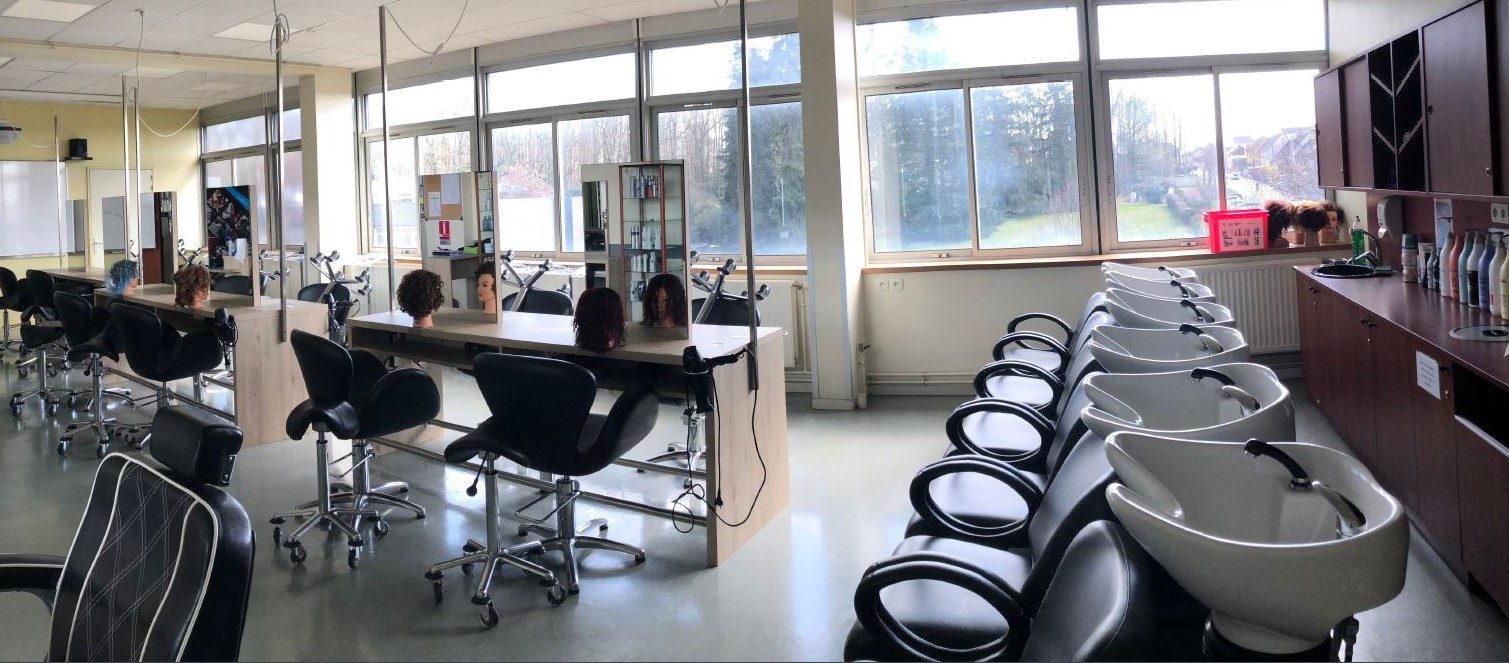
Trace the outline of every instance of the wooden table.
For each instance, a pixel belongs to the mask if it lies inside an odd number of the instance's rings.
[[[71,267],[69,268],[50,268],[38,270],[53,276],[55,280],[61,280],[79,283],[92,288],[99,288],[104,286],[107,274],[105,270],[93,268]]]
[[[285,424],[290,411],[308,397],[291,345],[278,336],[279,300],[266,297],[256,300],[249,296],[212,292],[202,308],[188,309],[175,305],[173,285],[158,284],[138,287],[135,292],[119,299],[155,310],[162,319],[184,333],[199,331],[220,307],[235,317],[237,336],[233,357],[235,372],[231,386],[233,393],[233,411],[222,413],[230,416],[243,431],[244,445],[248,447],[287,439]],[[288,331],[299,329],[322,336],[326,333],[327,306],[289,299],[287,306]],[[152,382],[130,374],[124,361],[111,369],[146,384]],[[102,290],[97,290],[95,299],[100,306],[116,300]]]
[[[782,330],[763,326],[758,331],[759,392],[748,389],[749,358],[713,369],[717,408],[702,428],[707,456],[706,495],[723,494],[722,518],[734,523],[749,517],[740,527],[730,527],[713,515],[690,518],[706,529],[707,565],[717,566],[748,541],[789,504],[788,444]],[[679,367],[684,348],[694,343],[704,358],[726,357],[742,351],[748,339],[747,328],[695,324],[690,341],[659,337],[651,330],[631,326],[627,343],[605,356],[575,347],[570,317],[505,311],[495,323],[476,310],[437,312],[433,328],[415,329],[410,317],[400,312],[377,313],[353,319],[348,323],[352,347],[433,364],[469,368],[477,346],[509,350],[595,357]],[[583,497],[664,517],[672,516],[668,508],[585,491]],[[543,489],[551,486],[536,478],[505,472],[504,478]],[[438,459],[439,455],[399,441],[394,447]],[[470,429],[436,420],[435,425],[465,431]],[[679,522],[689,520],[684,509],[674,515]],[[641,463],[625,461],[624,466],[639,467]]]

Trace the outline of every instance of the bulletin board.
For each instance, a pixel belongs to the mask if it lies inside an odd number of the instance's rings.
[[[423,247],[427,250],[460,248],[464,244],[469,233],[461,227],[464,214],[462,178],[467,174],[457,173],[422,175],[419,194],[421,209],[420,216],[425,227],[422,237],[435,240],[434,245]]]

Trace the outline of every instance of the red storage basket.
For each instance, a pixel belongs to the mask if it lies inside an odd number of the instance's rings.
[[[1266,228],[1268,215],[1266,211],[1261,209],[1248,209],[1244,210],[1216,211],[1205,212],[1203,216],[1208,231],[1209,247],[1212,253],[1235,252],[1261,250],[1267,248]]]

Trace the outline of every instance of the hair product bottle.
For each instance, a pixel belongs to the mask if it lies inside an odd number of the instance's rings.
[[[1491,265],[1497,254],[1498,237],[1490,233],[1485,235],[1484,249],[1477,270],[1478,307],[1485,311],[1491,311],[1491,286],[1494,280],[1491,276]]]
[[[1457,259],[1461,249],[1461,240],[1453,233],[1448,233],[1441,261],[1441,294],[1450,299],[1456,299],[1457,284],[1455,276]]]
[[[1503,316],[1504,291],[1501,276],[1505,263],[1509,261],[1509,245],[1504,234],[1499,234],[1497,238],[1497,249],[1493,259],[1489,266],[1486,276],[1488,280],[1490,311],[1493,315]]]
[[[1478,304],[1478,280],[1477,276],[1478,268],[1484,249],[1482,237],[1474,232],[1459,264],[1459,277],[1461,281],[1459,288],[1462,302],[1472,308],[1476,308]]]

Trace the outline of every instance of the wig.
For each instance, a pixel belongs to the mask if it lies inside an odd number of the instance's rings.
[[[620,294],[608,287],[594,287],[583,292],[577,303],[573,322],[576,346],[593,352],[604,353],[623,345],[625,334],[625,316]]]
[[[1327,207],[1327,203],[1310,201],[1295,204],[1295,221],[1302,228],[1308,231],[1319,231],[1327,227],[1330,222],[1330,211]]]
[[[657,293],[665,291],[668,301],[668,313],[674,325],[680,327],[688,326],[687,295],[683,282],[674,274],[662,273],[650,279],[645,289],[642,305],[643,317],[642,324],[653,327],[658,321],[663,313],[659,310]]]
[[[1271,199],[1263,202],[1262,207],[1267,213],[1267,238],[1270,246],[1275,244],[1285,230],[1294,224],[1294,205],[1287,201],[1276,199]]]
[[[183,268],[174,274],[175,294],[175,303],[182,307],[192,307],[200,293],[208,293],[211,284],[210,273],[204,268],[196,265],[192,265]]]
[[[433,272],[425,270],[417,270],[406,274],[401,280],[396,295],[400,310],[417,319],[431,315],[445,303],[442,279]]]
[[[111,296],[118,297],[122,296],[130,285],[139,275],[139,265],[133,260],[121,260],[114,263],[110,268],[106,279],[105,288]]]

